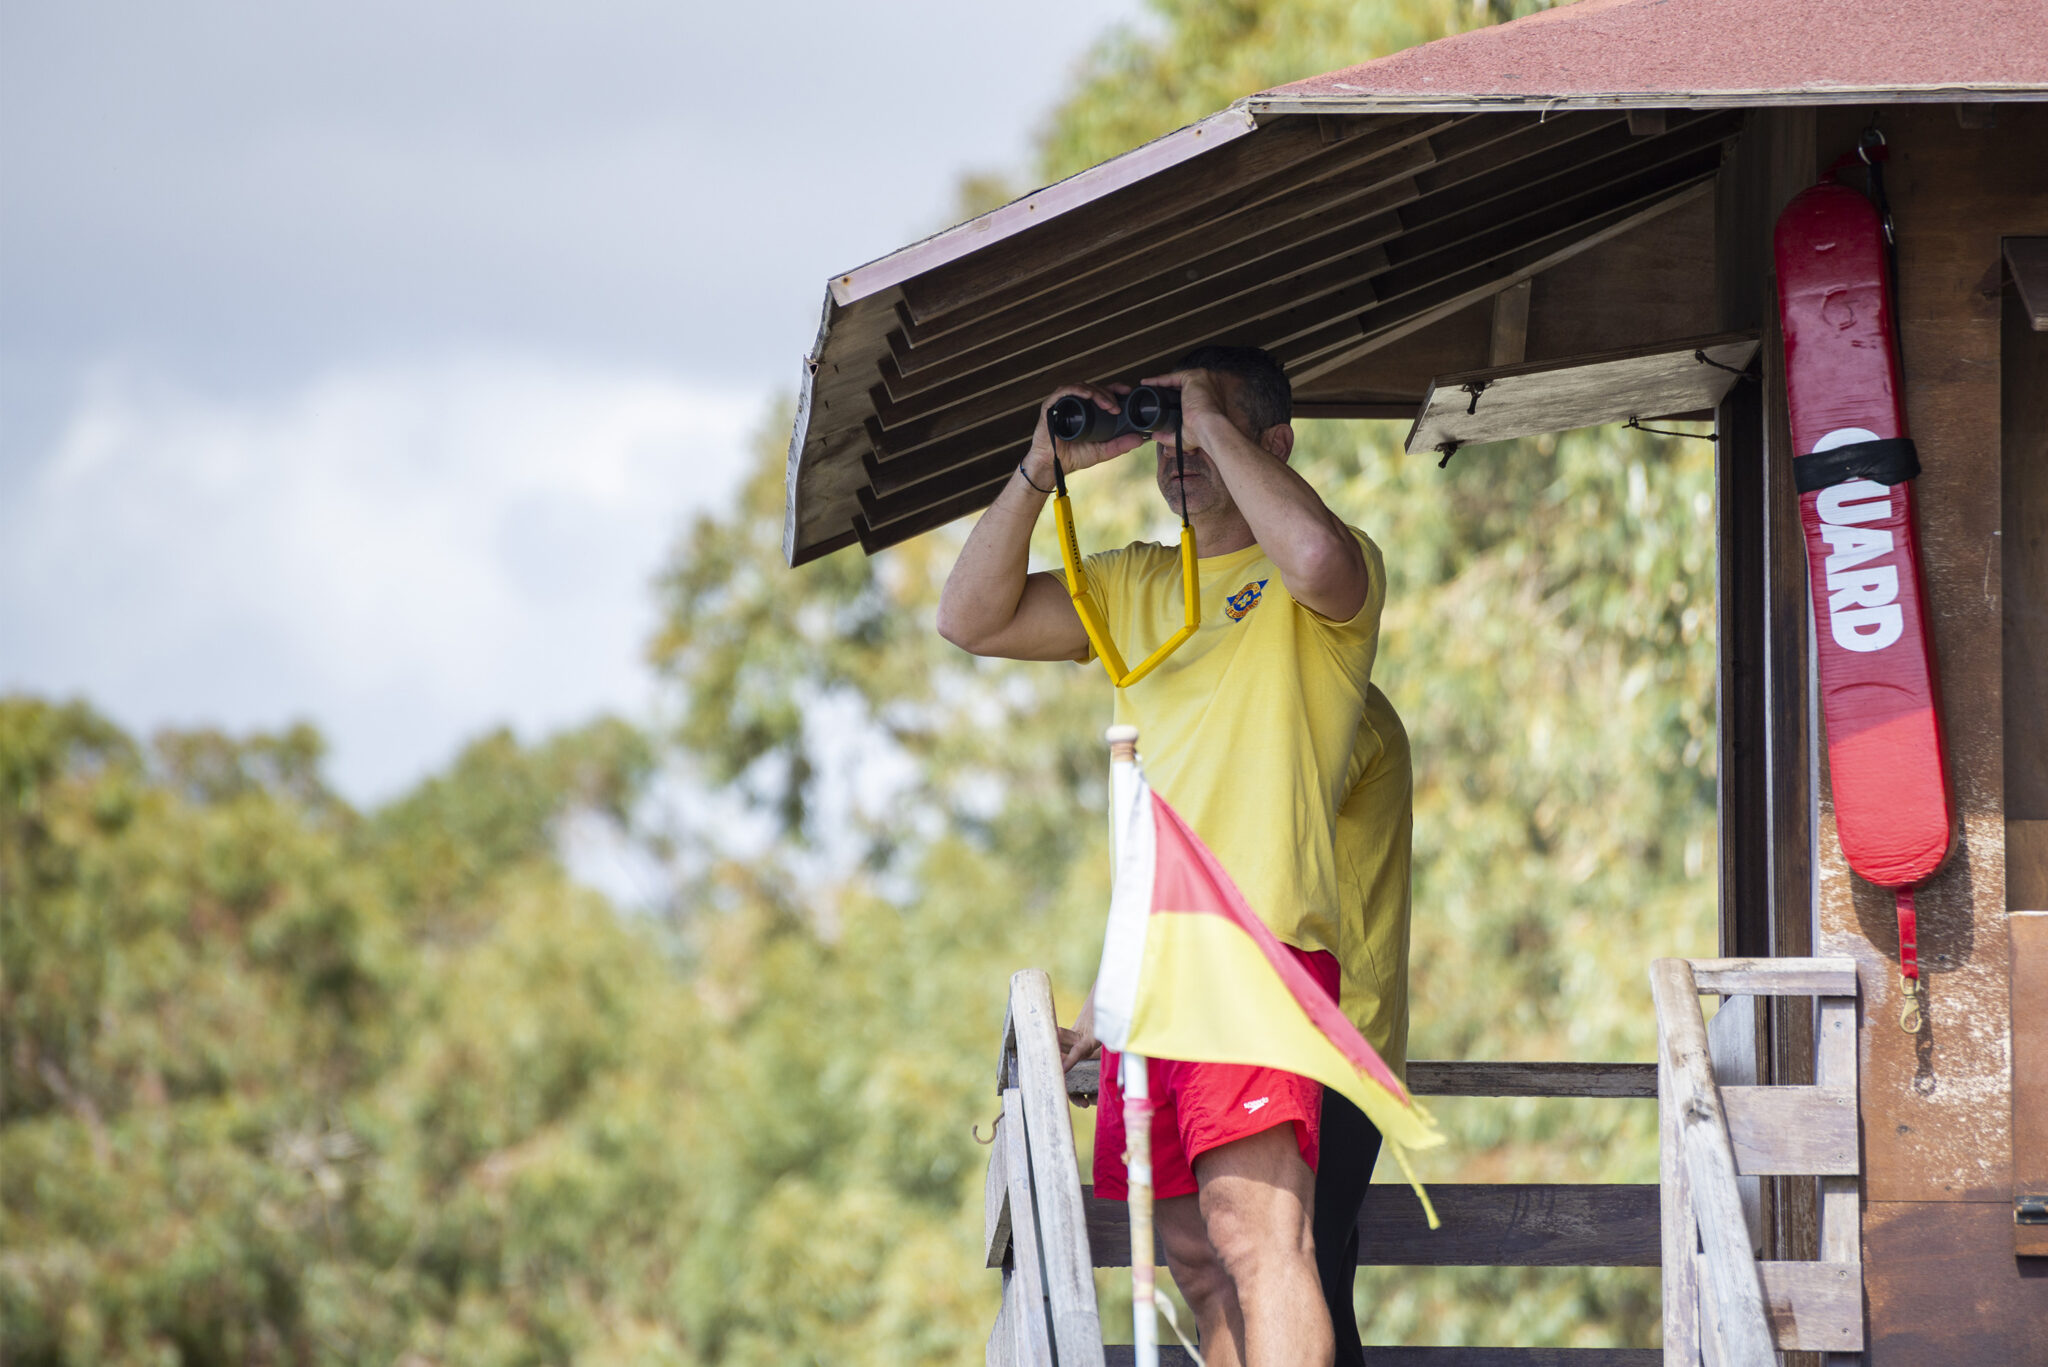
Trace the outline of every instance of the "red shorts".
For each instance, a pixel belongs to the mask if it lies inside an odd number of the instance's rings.
[[[1291,1121],[1302,1157],[1312,1171],[1317,1167],[1323,1088],[1320,1082],[1275,1069],[1232,1064],[1196,1063],[1152,1059],[1148,1069],[1152,1102],[1151,1145],[1155,1198],[1195,1195],[1198,1189],[1192,1161],[1209,1150]],[[1123,1098],[1119,1072],[1120,1055],[1103,1050],[1093,1161],[1094,1194],[1107,1199],[1127,1200]],[[1333,954],[1289,949],[1334,1001],[1338,996],[1339,968]]]

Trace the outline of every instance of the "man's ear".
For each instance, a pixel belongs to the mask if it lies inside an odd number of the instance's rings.
[[[1259,438],[1260,445],[1270,454],[1285,463],[1290,459],[1295,443],[1295,434],[1290,423],[1281,423],[1268,428]]]

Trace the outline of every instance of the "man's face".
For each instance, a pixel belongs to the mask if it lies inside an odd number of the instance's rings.
[[[1180,464],[1186,473],[1184,483],[1177,478],[1172,434],[1160,433],[1156,442],[1156,484],[1170,509],[1177,517],[1183,512],[1183,489],[1185,493],[1187,515],[1191,518],[1229,509],[1232,505],[1230,493],[1200,445],[1185,446]],[[1243,380],[1228,373],[1209,372],[1233,426],[1256,444],[1259,436],[1253,431],[1245,412]]]

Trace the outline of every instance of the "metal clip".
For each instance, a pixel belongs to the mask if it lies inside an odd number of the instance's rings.
[[[1925,1020],[1920,985],[1916,980],[1908,978],[1902,973],[1900,979],[1901,989],[1904,996],[1899,1021],[1899,1028],[1907,1034],[1917,1036],[1924,1027]]]

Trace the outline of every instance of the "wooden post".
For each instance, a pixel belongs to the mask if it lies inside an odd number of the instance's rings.
[[[1077,1159],[1069,1117],[1050,981],[1042,970],[1030,969],[1013,974],[1011,988],[1024,1142],[1010,1150],[1027,1156],[1055,1357],[1061,1367],[1103,1367],[1103,1349]],[[1012,1186],[1012,1231],[1021,1246],[1024,1221]]]
[[[1738,1189],[1735,1159],[1712,1070],[1692,966],[1682,959],[1659,959],[1652,965],[1651,978],[1660,1038],[1660,1060],[1669,1083],[1693,1210],[1702,1243],[1713,1319],[1729,1363],[1745,1367],[1767,1367],[1775,1361],[1759,1274],[1749,1244]]]

